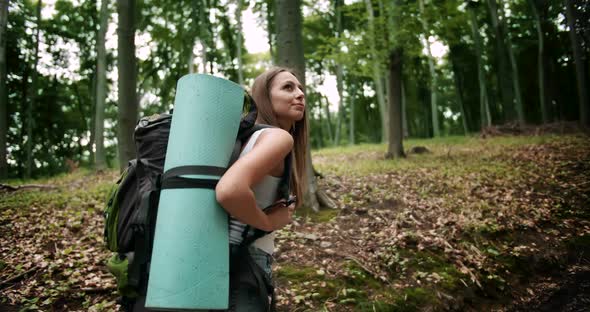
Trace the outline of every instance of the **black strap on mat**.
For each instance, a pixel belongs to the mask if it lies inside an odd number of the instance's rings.
[[[222,176],[225,172],[227,168],[212,166],[200,166],[196,165],[190,166],[181,166],[170,169],[165,172],[162,177],[162,189],[192,188],[206,188],[213,189],[217,186],[218,179],[194,178],[182,177],[186,175],[197,175]]]
[[[165,180],[171,177],[186,175],[199,175],[222,176],[227,169],[223,167],[210,166],[200,165],[189,165],[185,166],[181,166],[170,169],[166,171],[163,175],[162,179]]]

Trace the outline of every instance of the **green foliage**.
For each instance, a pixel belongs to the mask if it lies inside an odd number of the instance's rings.
[[[381,122],[372,70],[375,64],[380,68],[384,83],[389,53],[394,49],[403,49],[403,77],[408,135],[414,138],[431,136],[429,95],[432,90],[422,39],[431,36],[450,50],[435,63],[439,112],[443,135],[463,135],[463,119],[469,132],[480,131],[479,91],[475,50],[467,12],[473,9],[483,41],[482,57],[486,69],[485,76],[494,124],[511,123],[510,108],[501,106],[494,41],[496,35],[491,26],[490,13],[484,1],[471,2],[470,6],[459,0],[427,1],[422,17],[416,1],[394,1],[372,0],[376,33],[370,33],[366,1],[341,2],[342,31],[337,34],[335,1],[304,1],[303,43],[308,73],[307,97],[310,110],[310,143],[315,148],[333,146],[327,127],[334,132],[337,122],[335,106],[331,107],[329,122],[318,84],[325,80],[328,73],[335,74],[338,64],[343,68],[343,98],[344,108],[340,144],[349,144],[350,122],[354,112],[354,143],[381,143]],[[34,33],[37,27],[35,17],[36,1],[10,1],[7,34],[8,144],[9,178],[24,177],[26,161],[26,142],[33,142],[34,176],[46,176],[66,171],[73,162],[83,167],[92,163],[94,99],[98,13],[97,1],[55,1],[53,13],[40,23],[43,59],[37,68],[33,68]],[[138,65],[138,91],[141,96],[140,116],[165,111],[172,108],[177,80],[189,71],[188,60],[195,46],[205,49],[197,52],[194,68],[237,81],[236,34],[238,28],[234,21],[234,2],[226,0],[143,0],[137,2]],[[546,76],[551,78],[546,93],[551,115],[561,120],[579,119],[571,46],[561,3],[547,1],[539,6],[545,35]],[[521,85],[527,122],[538,123],[542,117],[539,108],[535,24],[528,1],[505,1],[506,22],[519,68]],[[256,14],[258,24],[269,30],[268,41],[274,45],[275,19],[275,1],[257,0],[244,3]],[[271,64],[273,52],[250,55],[243,46],[242,58],[246,85]],[[106,108],[106,135],[107,161],[112,167],[116,161],[116,106],[111,95]],[[27,103],[33,103],[33,137],[26,138]],[[40,75],[33,98],[28,98],[34,71]],[[108,51],[108,69],[115,71],[114,51]],[[580,7],[579,17],[582,21],[588,12]],[[460,114],[459,97],[464,104],[465,116]],[[427,21],[429,29],[423,30],[420,17]],[[108,81],[110,93],[114,93],[114,82]],[[375,42],[375,51],[371,51],[371,42]],[[586,24],[580,23],[581,34]],[[113,2],[110,11],[116,12]]]

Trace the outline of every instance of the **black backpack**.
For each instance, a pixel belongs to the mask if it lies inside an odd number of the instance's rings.
[[[164,174],[163,170],[173,111],[168,114],[164,113],[142,118],[138,121],[134,134],[134,139],[136,144],[137,158],[130,161],[127,167],[111,190],[104,213],[105,220],[104,237],[107,248],[114,253],[107,262],[108,269],[117,278],[117,288],[125,302],[133,302],[134,298],[145,295],[147,286],[148,275],[160,193],[162,189],[173,188],[215,188],[217,180],[183,178],[182,175],[193,174],[203,174],[203,170],[209,170],[208,167],[196,166],[175,167]],[[247,115],[241,119],[236,141],[229,163],[228,168],[237,160],[243,145],[254,132],[271,126],[254,123],[257,115],[256,106],[252,104]],[[291,154],[285,158],[285,171],[279,185],[279,195],[287,200],[289,193],[289,179],[291,171]],[[246,226],[243,234],[244,240],[242,244],[246,246],[258,238],[269,233]],[[248,95],[245,99],[245,106],[250,99]]]

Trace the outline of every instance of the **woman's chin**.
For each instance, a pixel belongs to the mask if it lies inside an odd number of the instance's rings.
[[[299,114],[295,115],[293,119],[295,122],[300,121],[303,119],[304,115],[304,113],[302,112]]]

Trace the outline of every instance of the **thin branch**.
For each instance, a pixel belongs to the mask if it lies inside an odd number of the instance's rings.
[[[36,271],[41,268],[37,266],[35,266],[30,269],[15,276],[8,279],[4,281],[0,282],[0,289],[2,289],[9,284],[14,283],[18,281],[27,275]]]
[[[345,255],[345,258],[351,260],[357,264],[357,265],[368,273],[374,278],[377,280],[387,282],[389,285],[391,281],[387,280],[383,280],[378,274],[367,267],[358,259],[355,257],[351,255]]]
[[[50,185],[32,184],[13,186],[6,184],[1,184],[0,182],[0,190],[17,191],[23,189],[39,188],[40,189],[57,189],[57,187],[55,186]]]
[[[97,294],[110,292],[118,290],[116,286],[110,286],[104,288],[96,287],[94,288],[90,287],[76,288],[72,288],[67,290],[68,293],[72,293],[83,292],[87,294]]]

